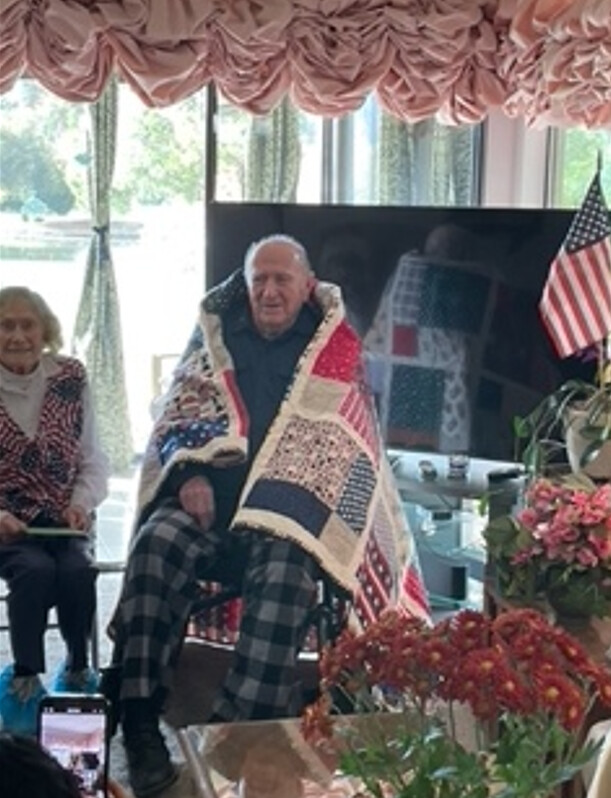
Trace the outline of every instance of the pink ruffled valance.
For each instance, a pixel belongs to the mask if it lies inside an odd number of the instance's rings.
[[[412,123],[433,116],[449,124],[479,123],[493,107],[513,117],[522,117],[531,125],[580,125],[598,127],[611,125],[611,13],[608,0],[0,0],[0,92],[6,91],[25,73],[59,96],[72,101],[95,101],[111,73],[115,70],[149,106],[166,106],[213,82],[230,102],[256,114],[270,112],[287,93],[300,108],[316,114],[337,116],[356,109],[372,91],[390,113]]]

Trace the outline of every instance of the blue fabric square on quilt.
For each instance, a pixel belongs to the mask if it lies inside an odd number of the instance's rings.
[[[397,429],[405,429],[437,435],[441,425],[445,379],[444,370],[408,365],[394,365],[391,382],[388,426]]]
[[[295,521],[313,535],[319,537],[326,524],[331,513],[331,509],[309,491],[296,484],[280,480],[260,479],[254,486],[246,498],[244,504],[246,508],[266,510],[276,512]]]
[[[356,534],[360,534],[366,526],[367,513],[375,485],[376,479],[371,461],[365,455],[359,455],[350,468],[349,474],[337,508],[337,514]]]

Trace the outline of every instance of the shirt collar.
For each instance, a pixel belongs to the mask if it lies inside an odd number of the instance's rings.
[[[43,382],[58,372],[59,367],[54,357],[48,353],[44,353],[36,368],[28,374],[17,374],[0,365],[0,388],[13,391],[19,393],[27,392],[35,385]]]
[[[299,335],[311,335],[313,323],[320,321],[321,315],[319,309],[310,303],[306,303],[302,307],[293,325],[276,339],[270,340],[277,340],[281,339],[286,335],[298,334]],[[236,308],[234,312],[229,314],[227,320],[228,329],[234,333],[241,333],[246,332],[259,334],[254,325],[248,303],[245,303]]]

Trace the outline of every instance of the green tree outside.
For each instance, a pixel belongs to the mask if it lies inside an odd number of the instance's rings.
[[[611,134],[606,130],[591,131],[582,129],[571,129],[563,132],[560,142],[554,205],[566,208],[578,208],[581,204],[596,170],[599,154],[602,160],[602,167],[601,183],[607,199],[611,201]]]
[[[2,127],[0,131],[0,209],[22,212],[24,205],[30,205],[35,216],[37,207],[40,213],[44,213],[44,208],[61,215],[68,213],[75,205],[75,196],[67,182],[61,165],[49,145],[38,136],[28,133],[14,133]]]

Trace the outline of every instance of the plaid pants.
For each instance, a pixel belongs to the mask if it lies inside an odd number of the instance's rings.
[[[235,555],[242,571],[243,615],[232,664],[213,707],[214,714],[224,720],[268,719],[299,713],[301,701],[295,675],[296,658],[307,632],[308,616],[316,599],[316,582],[320,568],[310,556],[293,543],[249,530],[242,530],[234,535],[222,530],[203,531],[185,512],[173,505],[159,506],[138,531],[129,556],[121,600],[115,618],[119,659],[123,669],[121,699],[148,698],[160,710],[171,683],[172,672],[182,644],[193,601],[198,593],[197,580],[204,578],[219,580],[219,572],[231,570],[231,558]]]

